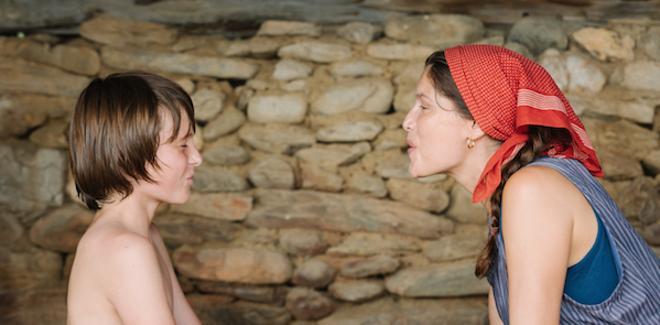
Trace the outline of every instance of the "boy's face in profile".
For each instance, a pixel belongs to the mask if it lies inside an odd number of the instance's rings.
[[[190,195],[190,190],[193,180],[194,168],[202,163],[201,155],[193,143],[193,134],[189,127],[190,123],[186,114],[182,112],[179,130],[174,140],[170,141],[174,128],[172,116],[164,110],[160,110],[161,125],[159,145],[156,155],[156,159],[159,167],[148,165],[146,169],[154,181],[153,183],[141,181],[136,185],[136,190],[161,202],[179,204],[186,202]]]

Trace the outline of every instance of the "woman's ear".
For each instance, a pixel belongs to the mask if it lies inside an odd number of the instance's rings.
[[[486,134],[475,121],[470,121],[469,123],[470,127],[468,132],[469,134],[469,138],[476,141],[486,136]]]

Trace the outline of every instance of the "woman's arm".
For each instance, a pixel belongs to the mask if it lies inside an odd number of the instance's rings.
[[[571,244],[573,223],[571,207],[564,196],[571,192],[569,182],[558,173],[548,168],[531,166],[520,170],[511,177],[504,188],[502,203],[502,234],[504,238],[507,263],[509,291],[509,319],[511,324],[558,324],[562,297]]]

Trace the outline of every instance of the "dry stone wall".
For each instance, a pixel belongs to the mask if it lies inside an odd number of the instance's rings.
[[[189,34],[168,26],[99,14],[80,26],[80,37],[66,38],[45,34],[0,38],[0,156],[5,165],[0,170],[0,293],[3,302],[0,320],[3,324],[64,323],[66,283],[77,241],[93,217],[76,199],[74,186],[67,172],[65,131],[78,93],[94,77],[131,69],[152,71],[172,78],[192,95],[199,129],[195,138],[205,161],[196,173],[189,203],[162,208],[155,220],[169,249],[182,286],[205,324],[483,324],[486,318],[486,282],[473,277],[474,260],[486,238],[485,210],[471,203],[467,192],[444,174],[416,180],[408,176],[405,135],[400,126],[414,99],[415,84],[423,68],[423,59],[436,49],[463,43],[486,43],[506,46],[536,60],[548,69],[583,120],[600,157],[607,177],[602,181],[636,229],[658,252],[660,247],[660,22],[651,20],[614,19],[606,24],[580,23],[545,17],[524,17],[511,26],[486,26],[474,17],[458,15],[404,16],[379,25],[354,21],[340,26],[288,21],[266,21],[252,38],[230,39],[215,35]]]

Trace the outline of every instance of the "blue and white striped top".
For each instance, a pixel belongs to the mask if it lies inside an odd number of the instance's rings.
[[[615,260],[621,271],[619,281],[611,295],[601,303],[591,305],[581,304],[564,293],[561,304],[560,319],[561,324],[660,324],[660,261],[646,243],[636,232],[623,215],[610,196],[578,160],[543,157],[529,164],[554,168],[572,182],[584,195],[596,213],[601,217],[613,248]],[[506,263],[503,239],[501,233],[497,238],[497,257],[488,273],[488,280],[492,287],[497,309],[500,317],[505,324],[509,324],[508,301],[508,285]]]

